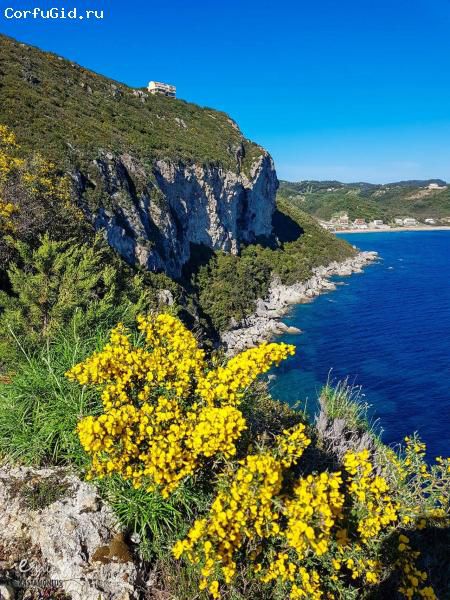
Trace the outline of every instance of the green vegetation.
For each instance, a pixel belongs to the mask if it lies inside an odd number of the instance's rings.
[[[255,301],[266,296],[273,276],[279,278],[281,282],[288,285],[311,278],[313,268],[335,261],[341,261],[354,255],[355,251],[350,245],[326,231],[311,217],[285,200],[279,199],[275,219],[275,235],[278,239],[274,247],[252,245],[244,248],[239,257],[222,253],[214,253],[210,259],[205,262],[200,260],[191,277],[191,282],[203,314],[213,325],[215,329],[220,331],[228,328],[231,318],[239,322],[254,311]],[[292,234],[286,240],[286,232]]]
[[[89,358],[73,372],[70,378],[89,383],[75,389],[88,390],[103,397],[103,412],[81,420],[78,431],[85,449],[105,446],[95,468],[102,472],[102,462],[107,468],[98,484],[133,540],[139,540],[139,551],[157,575],[157,587],[182,599],[222,597],[244,600],[250,589],[255,597],[270,600],[304,597],[319,600],[327,593],[344,600],[396,598],[445,598],[450,572],[444,567],[449,539],[448,523],[450,462],[444,459],[431,466],[425,462],[425,448],[416,435],[405,439],[406,445],[397,451],[384,445],[367,423],[366,406],[346,383],[334,388],[329,384],[320,397],[321,411],[316,425],[304,423],[304,415],[270,400],[262,384],[248,385],[255,366],[260,373],[275,355],[287,349],[275,344],[269,349],[257,348],[237,356],[226,365],[217,355],[204,375],[202,357],[199,365],[191,365],[198,348],[188,331],[170,317],[162,314],[156,323],[141,320],[141,336],[130,345],[121,337],[128,332],[117,331],[100,353],[108,361],[91,362]],[[186,430],[184,416],[173,411],[172,385],[180,386],[178,410],[197,410],[203,393],[214,405],[205,406],[205,411],[242,410],[249,432],[234,438],[238,455],[221,453],[222,444],[230,444],[226,436],[218,444],[213,429],[203,425],[198,442],[216,449],[209,459],[179,480],[174,477],[186,464],[177,462]],[[168,428],[167,435],[157,434],[144,457],[131,440],[136,423],[128,419],[126,428],[120,428],[121,411],[107,405],[119,395],[128,415],[131,406],[144,408],[137,392],[145,385],[149,387],[144,406],[155,406],[148,439],[158,430]],[[135,460],[126,460],[131,472],[116,473],[124,467],[119,455],[134,455],[137,461],[146,460],[153,451],[157,457],[156,470],[163,465],[167,478],[156,488],[150,479],[136,489]],[[167,372],[166,379],[151,385],[140,367],[139,357],[150,365],[155,349],[159,357],[154,367]],[[108,451],[107,438],[101,428],[112,417],[117,443]],[[141,355],[134,344],[147,346],[151,356]],[[190,414],[194,435],[200,434]],[[135,415],[146,420],[147,409]],[[191,370],[191,379],[186,380],[186,368]],[[206,387],[197,384],[203,380],[211,384]],[[225,376],[233,371],[235,379]]]
[[[402,596],[431,598],[445,597],[450,575],[442,565],[447,557],[449,462],[426,465],[424,445],[413,435],[397,453],[384,445],[367,421],[365,408],[347,385],[326,386],[319,397],[323,409],[316,423],[308,422],[299,397],[299,411],[274,401],[258,377],[295,350],[287,345],[267,344],[225,362],[222,350],[206,353],[207,339],[253,312],[257,298],[265,296],[274,277],[287,284],[308,279],[315,267],[351,257],[356,250],[321,228],[309,213],[320,211],[297,196],[335,193],[365,201],[369,211],[378,208],[377,191],[363,186],[333,192],[282,186],[274,219],[274,239],[243,248],[238,257],[196,248],[179,283],[163,275],[144,273],[125,264],[89,226],[74,201],[70,180],[64,174],[68,166],[90,163],[102,147],[122,155],[130,152],[145,164],[158,158],[214,164],[238,170],[236,153],[244,148],[244,170],[262,150],[244,139],[225,114],[176,101],[147,95],[96,75],[70,63],[0,36],[0,297],[0,460],[35,466],[64,466],[78,474],[106,475],[93,481],[115,512],[126,534],[133,537],[146,567],[153,572],[162,597],[199,598],[218,597],[219,587],[228,600],[306,598],[322,598],[320,589],[342,600],[394,598],[400,588]],[[31,510],[41,510],[64,495],[66,487],[49,479],[24,489],[23,500]],[[141,312],[139,333],[128,329]],[[98,558],[106,560],[111,548],[100,547]],[[169,309],[164,303],[168,296],[175,301]],[[129,553],[121,538],[113,541]]]
[[[51,339],[65,326],[75,322],[87,332],[100,323],[113,323],[123,317],[127,305],[132,318],[137,312],[148,309],[152,302],[150,291],[144,284],[144,278],[132,274],[126,266],[113,257],[103,241],[98,238],[93,245],[78,245],[74,240],[54,242],[46,234],[35,251],[23,243],[16,242],[18,262],[12,263],[8,271],[10,293],[0,292],[0,334],[3,338],[13,331],[27,350],[37,348],[43,342]]]
[[[37,148],[45,149],[46,156],[64,168],[78,164],[87,165],[89,161],[98,158],[98,151],[102,148],[119,155],[130,154],[146,165],[155,159],[166,159],[207,164],[220,164],[233,170],[237,169],[236,153],[242,146],[244,171],[262,151],[260,147],[246,140],[237,127],[226,114],[179,100],[147,94],[145,90],[136,90],[101,76],[57,56],[19,43],[0,34],[0,64],[1,84],[0,122],[14,130],[26,153]]]
[[[367,413],[369,407],[367,403],[361,399],[361,388],[349,385],[348,381],[345,380],[333,385],[329,382],[323,388],[320,395],[320,402],[328,418],[333,420],[338,419],[343,419],[350,430],[363,431],[369,428]]]
[[[125,530],[132,533],[139,542],[139,553],[147,560],[163,559],[167,556],[181,531],[187,532],[187,524],[198,514],[206,509],[209,499],[206,489],[196,489],[188,483],[179,488],[167,501],[158,494],[150,494],[144,489],[136,489],[128,482],[119,477],[111,477],[98,482],[100,492],[113,509],[120,523]]]
[[[27,341],[16,337],[12,329],[13,339],[8,338],[10,348],[15,356],[15,368],[0,384],[0,456],[28,465],[76,465],[80,467],[87,463],[75,430],[77,422],[82,415],[98,411],[100,408],[96,399],[89,390],[74,390],[64,376],[67,369],[84,357],[103,341],[101,330],[90,336],[86,333],[81,338],[75,326],[72,330],[68,329],[56,335],[39,349],[32,353],[22,352],[21,345]],[[16,343],[18,352],[13,347]],[[7,358],[3,352],[2,359]]]
[[[437,220],[450,217],[450,189],[433,190],[426,187],[431,183],[436,183],[442,187],[446,186],[444,182],[439,180],[402,182],[383,185],[378,185],[362,183],[344,184],[334,181],[317,182],[313,181],[305,181],[294,183],[283,181],[280,186],[279,197],[289,202],[317,218],[327,220],[338,213],[347,212],[350,219],[360,218],[369,221],[375,219],[380,219],[387,223],[392,221],[397,217],[411,217],[421,220],[428,218],[433,218]]]

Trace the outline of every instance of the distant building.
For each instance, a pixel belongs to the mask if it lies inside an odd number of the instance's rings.
[[[365,220],[366,219],[355,219],[353,223],[353,228],[358,229],[368,229],[368,226]]]
[[[431,225],[437,224],[436,223],[435,219],[431,218],[427,218],[426,220],[425,218],[425,223]]]
[[[446,189],[447,186],[440,186],[439,184],[435,183],[431,183],[427,186],[429,190],[439,190]]]
[[[148,85],[148,90],[151,94],[155,95],[156,94],[160,94],[169,97],[176,98],[176,86],[165,83],[153,81],[150,81]]]
[[[405,218],[403,221],[403,225],[406,226],[414,226],[418,224],[418,221],[414,218]]]
[[[376,227],[384,225],[384,224],[383,220],[376,219],[374,220],[373,220],[372,224]]]
[[[403,219],[399,218],[395,218],[394,220],[396,225],[403,226],[404,222]]]

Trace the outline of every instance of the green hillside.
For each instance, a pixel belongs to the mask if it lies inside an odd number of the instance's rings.
[[[98,226],[91,214],[100,207],[116,219],[116,241],[124,236],[150,250],[159,244],[162,235],[150,218],[161,214],[162,228],[170,218],[175,228],[166,228],[167,237],[183,236],[183,214],[178,215],[160,190],[147,186],[155,177],[155,161],[166,158],[173,164],[215,165],[237,173],[250,165],[264,149],[244,138],[237,126],[226,114],[182,101],[148,94],[143,90],[135,90],[94,73],[60,57],[0,36],[0,126],[5,127],[0,147],[7,164],[18,159],[26,159],[19,168],[11,168],[3,183],[3,200],[15,208],[0,217],[0,287],[8,291],[12,284],[12,269],[37,260],[30,252],[54,252],[53,246],[41,245],[41,236],[49,236],[51,242],[59,243],[74,237],[79,243],[92,244]],[[304,212],[280,199],[274,217],[272,239],[258,239],[258,245],[243,245],[238,256],[198,245],[180,278],[186,318],[195,319],[211,334],[227,328],[231,318],[241,319],[253,311],[256,299],[264,296],[274,274],[289,283],[308,278],[314,267],[351,256],[354,252],[350,245],[326,232]],[[191,188],[181,172],[180,184],[175,193],[194,206],[201,187]],[[145,274],[145,289],[156,303],[155,295],[161,286],[170,287],[167,280],[154,278],[155,267]],[[132,157],[131,168],[104,162],[95,176],[95,163],[106,154]],[[118,280],[108,283],[122,290],[126,286],[123,269],[117,266],[117,256],[110,250],[107,261],[115,265]],[[8,235],[14,230],[16,241],[27,244],[27,253],[14,247]],[[274,198],[263,191],[258,201],[270,205]],[[76,193],[70,193],[70,179],[76,179]],[[220,189],[210,203],[222,203]],[[42,158],[56,162],[56,168],[41,162]],[[11,146],[5,140],[12,134],[17,142]],[[129,266],[137,272],[144,270],[128,260]],[[149,210],[145,208],[145,194],[150,195]],[[30,189],[30,176],[40,183]],[[101,179],[110,167],[113,176]],[[99,197],[94,203],[88,200],[96,193]],[[219,206],[218,212],[227,212],[228,208]],[[246,227],[241,218],[236,227]],[[230,187],[230,195],[241,193]],[[215,169],[220,179],[222,169]],[[136,224],[138,218],[142,226],[141,230]]]
[[[50,158],[60,161],[64,158],[82,162],[96,155],[99,148],[107,148],[110,152],[130,153],[145,162],[157,158],[219,164],[236,170],[236,152],[243,151],[243,168],[262,152],[261,148],[245,139],[234,122],[224,113],[179,100],[148,94],[145,89],[137,90],[99,75],[60,57],[20,43],[0,34],[0,122],[12,128],[24,149],[41,149]],[[142,73],[143,83],[148,74]]]
[[[438,220],[450,217],[450,188],[436,190],[428,189],[429,184],[435,183],[441,187],[446,186],[445,182],[438,180],[428,180],[426,181],[410,181],[379,185],[363,183],[355,183],[345,184],[335,181],[313,181],[289,182],[284,181],[280,183],[279,196],[291,202],[306,212],[320,219],[328,220],[335,214],[339,212],[347,212],[350,219],[362,218],[367,220],[378,219],[390,222],[397,217],[414,217],[420,221],[430,217]]]

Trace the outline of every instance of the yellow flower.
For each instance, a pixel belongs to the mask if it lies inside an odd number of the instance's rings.
[[[149,318],[137,317],[138,328],[146,338],[143,347],[132,344],[130,332],[120,322],[111,332],[109,343],[82,363],[74,366],[67,374],[68,378],[81,384],[97,386],[101,392],[104,411],[99,417],[85,417],[78,425],[78,432],[83,448],[92,456],[91,477],[116,473],[128,480],[137,488],[145,485],[148,490],[159,489],[164,497],[168,496],[207,459],[217,456],[229,458],[235,455],[237,441],[246,427],[245,420],[237,405],[237,400],[255,378],[293,351],[292,347],[282,344],[267,344],[236,356],[224,366],[208,372],[204,351],[200,349],[194,335],[176,318],[165,313]],[[306,443],[306,436],[298,429],[299,442]]]

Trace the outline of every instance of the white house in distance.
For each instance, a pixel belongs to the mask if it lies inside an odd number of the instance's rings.
[[[447,186],[442,186],[436,183],[431,183],[427,186],[429,190],[443,190],[447,188]]]
[[[418,225],[418,221],[414,218],[408,218],[410,217],[403,219],[403,225],[406,226],[413,226]]]
[[[368,227],[367,223],[366,223],[365,219],[357,218],[359,219],[355,219],[353,223],[354,228],[359,229],[367,229]]]
[[[350,222],[349,218],[347,213],[338,213],[332,217],[330,222],[334,224],[337,224],[343,226],[348,226]]]
[[[159,94],[169,97],[174,98],[176,97],[176,86],[162,82],[150,81],[147,88],[150,93],[154,95]]]

